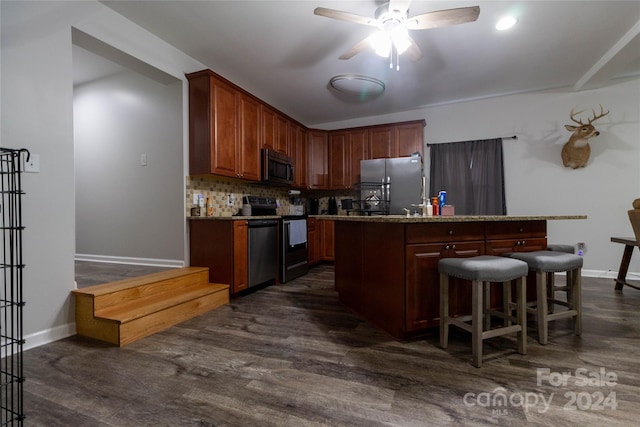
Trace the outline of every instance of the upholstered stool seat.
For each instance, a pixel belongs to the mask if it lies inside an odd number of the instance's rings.
[[[541,344],[546,345],[548,341],[548,323],[558,319],[572,317],[575,335],[581,335],[582,326],[581,319],[581,270],[583,263],[583,257],[565,252],[551,251],[534,251],[532,252],[519,252],[508,254],[510,258],[521,260],[527,263],[530,270],[536,272],[537,300],[534,308],[528,310],[537,315],[538,333],[538,339]],[[548,290],[547,274],[558,272],[566,272],[566,283],[567,301],[556,300],[554,294]],[[569,308],[559,312],[553,312],[553,305],[560,305]]]
[[[575,248],[573,245],[561,244],[548,244],[546,248],[550,251],[569,253],[574,254],[575,252]]]
[[[473,366],[481,367],[483,340],[507,334],[517,332],[518,353],[526,355],[526,278],[529,267],[525,262],[504,257],[490,256],[478,256],[469,258],[445,258],[440,260],[438,265],[440,274],[440,343],[442,348],[448,348],[448,340],[449,324],[454,325],[472,334],[472,342]],[[449,317],[449,280],[450,276],[472,281],[472,316]],[[516,280],[516,318],[512,317],[512,312],[509,301],[504,300],[505,306],[502,313],[493,312],[490,308],[490,282],[503,282],[503,295],[509,295],[506,289],[511,287],[511,280]],[[504,326],[491,330],[491,314],[498,315],[504,319]],[[465,323],[471,319],[471,324]]]

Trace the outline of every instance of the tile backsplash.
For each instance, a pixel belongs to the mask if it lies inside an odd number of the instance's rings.
[[[190,211],[193,206],[193,194],[202,194],[205,199],[211,198],[213,206],[213,216],[232,216],[242,209],[242,197],[249,195],[275,198],[278,202],[277,215],[289,215],[292,202],[288,194],[288,188],[269,187],[264,185],[215,176],[188,176],[186,180],[186,216],[190,216]],[[347,214],[340,208],[339,198],[353,198],[353,192],[344,190],[338,192],[330,191],[307,193],[303,192],[300,197],[304,205],[307,196],[318,198],[320,211],[328,209],[328,197],[332,195],[338,200],[338,214]],[[234,201],[233,206],[227,206],[229,195],[233,196]]]

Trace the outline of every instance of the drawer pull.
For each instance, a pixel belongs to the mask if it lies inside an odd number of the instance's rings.
[[[453,230],[449,230],[448,234],[451,235],[453,235]]]

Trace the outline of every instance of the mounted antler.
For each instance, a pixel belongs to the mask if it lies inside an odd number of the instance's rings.
[[[601,104],[600,106],[600,114],[596,114],[595,110],[592,109],[593,115],[586,124],[580,120],[576,120],[575,116],[583,112],[583,110],[575,113],[573,108],[570,114],[570,120],[581,126],[565,125],[565,128],[572,133],[570,139],[563,147],[561,154],[564,166],[573,168],[574,169],[586,166],[590,156],[590,147],[587,140],[600,134],[591,123],[609,114],[609,110],[605,112]]]

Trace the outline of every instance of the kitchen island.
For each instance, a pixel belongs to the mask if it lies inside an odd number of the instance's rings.
[[[439,323],[439,283],[438,260],[448,257],[468,257],[482,255],[501,255],[508,252],[542,250],[547,248],[547,220],[587,219],[584,215],[562,216],[455,216],[411,217],[390,215],[392,216],[331,216],[335,223],[335,285],[341,302],[363,318],[398,339],[405,339],[435,331]],[[451,280],[450,313],[454,315],[470,314],[471,310],[471,289],[469,281]],[[535,299],[534,275],[529,274],[527,292],[529,300]],[[499,306],[501,302],[500,292],[492,292],[491,306]]]

